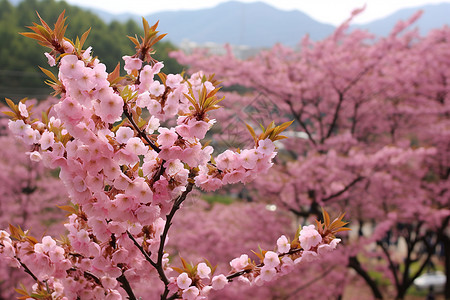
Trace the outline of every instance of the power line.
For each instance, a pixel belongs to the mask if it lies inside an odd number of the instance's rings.
[[[19,76],[23,77],[27,76],[38,77],[46,77],[46,75],[41,72],[37,71],[30,71],[16,70],[4,69],[0,69],[0,76],[4,74],[5,75]]]

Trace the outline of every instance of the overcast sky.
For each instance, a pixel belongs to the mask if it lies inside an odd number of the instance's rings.
[[[366,10],[354,20],[354,23],[365,23],[388,15],[402,8],[409,7],[415,7],[427,4],[450,2],[450,0],[261,0],[264,2],[280,9],[287,10],[299,10],[309,15],[319,21],[331,24],[338,25],[347,18],[352,10],[361,7],[366,4]],[[75,5],[85,6],[99,8],[112,13],[129,12],[143,16],[160,11],[173,10],[189,10],[203,8],[209,8],[227,0],[156,0],[65,0],[68,2]],[[242,2],[255,2],[255,0],[239,0]]]

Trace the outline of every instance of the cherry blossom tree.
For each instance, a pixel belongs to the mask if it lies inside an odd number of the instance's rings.
[[[0,228],[6,228],[9,222],[23,228],[32,228],[33,233],[40,237],[45,233],[56,235],[63,233],[60,227],[64,219],[64,212],[57,208],[57,205],[67,205],[68,197],[58,178],[40,164],[29,160],[25,153],[28,149],[20,141],[16,140],[7,127],[7,118],[1,118],[0,141],[3,146],[0,150],[1,169],[0,174],[0,200]],[[0,299],[10,299],[14,297],[14,291],[11,287],[16,286],[19,281],[23,279],[23,271],[8,267],[5,263],[0,266]],[[38,111],[44,110],[48,105],[48,101],[39,105],[34,109]],[[0,111],[7,110],[3,106]]]
[[[295,120],[286,134],[292,137],[280,145],[282,155],[277,156],[275,165],[267,176],[256,179],[252,186],[246,186],[248,198],[272,204],[291,212],[302,221],[320,214],[320,207],[325,206],[347,211],[351,219],[360,221],[359,236],[348,244],[347,259],[343,263],[355,270],[370,287],[375,298],[384,298],[383,292],[369,273],[369,265],[362,265],[361,257],[382,257],[384,261],[376,263],[372,269],[383,273],[396,288],[396,298],[402,299],[413,282],[428,266],[440,245],[445,247],[447,278],[450,278],[449,233],[449,142],[449,65],[450,31],[447,27],[433,31],[421,38],[417,31],[407,29],[421,14],[416,14],[404,22],[399,22],[388,37],[378,38],[365,31],[356,30],[349,32],[348,27],[354,15],[361,12],[357,11],[329,37],[316,43],[304,37],[298,51],[278,45],[245,61],[236,59],[229,48],[225,56],[209,55],[201,50],[188,55],[181,52],[172,53],[181,63],[190,66],[190,72],[202,71],[220,73],[220,79],[231,91],[224,94],[229,101],[225,105],[228,112],[216,116],[220,123],[231,128],[240,120],[250,118],[255,124],[269,116],[281,122]],[[231,134],[220,134],[214,141],[222,141],[221,145],[249,143],[236,125]],[[450,286],[447,282],[446,295],[450,297]],[[412,264],[418,264],[418,270],[412,271]],[[235,87],[241,92],[232,92]]]
[[[255,260],[245,253],[232,258],[227,272],[218,274],[208,260],[191,263],[182,258],[180,268],[173,265],[167,252],[168,234],[176,214],[195,187],[208,191],[214,191],[225,185],[237,183],[249,183],[269,170],[276,155],[275,141],[285,138],[282,134],[292,122],[285,122],[277,126],[273,121],[258,134],[248,125],[253,144],[244,149],[228,149],[213,157],[214,147],[201,142],[215,122],[209,115],[223,99],[217,96],[219,88],[214,77],[198,72],[186,78],[179,74],[162,74],[163,63],[152,58],[154,44],[164,37],[156,31],[157,23],[151,26],[143,19],[144,37],[129,37],[136,47],[136,54],[124,57],[126,76],[120,76],[120,65],[109,75],[105,66],[92,53],[92,48],[83,49],[89,30],[74,42],[64,37],[66,27],[64,13],[59,16],[53,28],[39,17],[41,24],[30,26],[31,32],[21,33],[51,50],[46,55],[50,66],[58,68],[58,75],[44,68],[40,69],[50,78],[47,82],[60,97],[59,101],[39,119],[35,119],[25,98],[17,104],[8,99],[9,129],[30,148],[29,159],[51,168],[60,168],[59,176],[69,195],[72,204],[61,207],[70,214],[65,225],[68,234],[59,240],[47,235],[39,241],[28,232],[10,224],[8,231],[0,231],[0,258],[2,262],[21,269],[36,282],[30,290],[24,286],[16,290],[25,299],[137,299],[143,296],[137,292],[142,285],[159,277],[160,299],[206,299],[209,292],[223,289],[231,281],[239,279],[253,285],[262,285],[290,272],[298,265],[318,260],[335,249],[340,240],[334,235],[347,229],[342,214],[332,220],[325,210],[316,225],[300,226],[294,236],[280,235],[268,248],[255,251]]]

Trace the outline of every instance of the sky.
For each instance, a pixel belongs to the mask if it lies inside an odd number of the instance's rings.
[[[307,14],[316,20],[322,22],[335,25],[339,25],[349,16],[351,11],[356,8],[360,8],[366,5],[365,11],[354,19],[354,23],[364,23],[384,17],[400,9],[444,2],[450,2],[450,0],[314,0],[261,0],[270,5],[283,10],[299,10]],[[74,5],[99,8],[112,13],[119,13],[128,12],[144,16],[153,13],[170,10],[189,10],[213,7],[222,2],[226,2],[228,0],[159,0],[157,1],[141,0],[65,0]],[[257,2],[254,0],[238,0],[242,2]]]

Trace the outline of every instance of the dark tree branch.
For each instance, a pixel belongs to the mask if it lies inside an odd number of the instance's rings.
[[[168,284],[169,286],[169,281],[166,276],[164,272],[162,263],[164,252],[164,247],[166,239],[168,235],[168,232],[172,224],[172,220],[175,214],[178,210],[186,198],[188,194],[192,191],[194,185],[193,181],[190,181],[187,186],[185,191],[175,200],[171,210],[167,216],[166,214],[166,221],[165,226],[160,238],[160,246],[158,252],[158,259],[156,263],[158,272],[161,278],[165,285],[165,289],[163,294],[161,295],[161,299],[167,299],[169,293]],[[189,181],[193,179],[194,174],[191,172],[189,177]]]
[[[149,146],[158,153],[162,150],[156,146],[149,138],[145,132],[138,127],[133,118],[131,112],[130,112],[127,104],[124,104],[123,112],[133,127],[138,133],[139,136],[144,139]]]
[[[137,300],[136,296],[134,294],[129,282],[128,281],[123,272],[121,276],[117,278],[117,281],[120,282],[121,286],[126,292],[129,300]]]
[[[383,299],[383,297],[377,284],[362,267],[360,263],[357,258],[357,257],[353,256],[349,258],[349,266],[355,270],[365,281],[369,286],[372,292],[375,299]]]
[[[332,121],[330,125],[329,129],[325,137],[322,137],[321,142],[325,141],[324,140],[329,138],[333,132],[336,126],[339,115],[342,103],[344,100],[344,93],[338,91],[339,100],[334,112]]]
[[[157,264],[151,259],[150,254],[145,251],[141,245],[139,245],[139,244],[133,236],[128,230],[127,233],[127,234],[131,240],[132,240],[135,245],[141,252],[149,263],[155,268],[157,269]]]
[[[327,197],[322,199],[323,202],[326,202],[341,195],[351,188],[354,185],[360,181],[364,179],[364,177],[363,176],[359,176],[356,178],[341,190]]]
[[[38,279],[32,272],[20,259],[21,258],[19,258],[15,256],[15,257],[18,261],[21,266],[23,267],[25,272],[30,275],[33,279],[34,280],[39,283],[41,283]]]
[[[383,251],[388,261],[389,267],[394,278],[396,288],[399,290],[401,285],[398,276],[398,271],[397,273],[398,268],[393,261],[388,250],[381,241],[377,241],[377,245],[379,245]]]
[[[306,125],[302,120],[301,118],[301,114],[297,113],[294,109],[291,101],[290,100],[286,100],[288,101],[284,101],[289,105],[290,110],[293,115],[295,119],[300,125],[307,135],[309,140],[311,141],[314,146],[318,145],[312,136]]]

